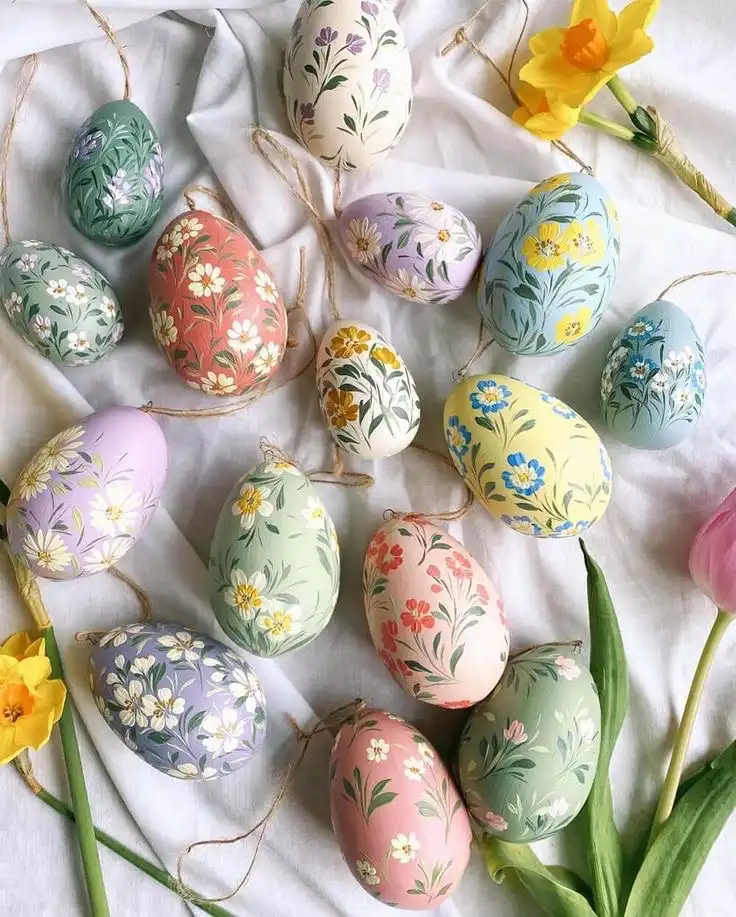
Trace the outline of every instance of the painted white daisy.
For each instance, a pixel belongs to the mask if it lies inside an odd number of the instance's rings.
[[[165,349],[167,346],[176,342],[178,335],[178,329],[175,324],[173,316],[169,315],[164,309],[154,315],[152,322],[154,336],[159,346]]]
[[[416,858],[416,853],[420,849],[420,845],[415,833],[411,832],[410,834],[399,834],[391,840],[391,856],[403,864],[407,864]]]
[[[253,362],[254,369],[260,375],[268,375],[278,366],[282,355],[282,349],[274,342],[269,342],[260,349]]]
[[[123,534],[132,534],[138,521],[139,513],[143,503],[142,495],[133,489],[128,482],[114,482],[95,495],[91,502],[89,516],[91,525],[107,537],[112,537]]]
[[[26,501],[45,491],[49,485],[52,470],[43,459],[42,455],[37,455],[23,468],[15,485],[17,493],[21,500]]]
[[[88,572],[102,572],[115,566],[130,548],[133,543],[132,539],[118,537],[100,544],[84,557],[84,569]]]
[[[275,304],[278,300],[279,294],[277,287],[271,277],[262,270],[258,270],[255,275],[254,280],[256,288],[256,292],[262,300],[271,304]]]
[[[233,325],[227,332],[229,346],[238,353],[244,353],[255,352],[261,344],[261,339],[258,333],[258,328],[256,324],[246,319],[241,322],[235,321]]]
[[[420,277],[404,269],[400,269],[394,274],[389,274],[386,279],[386,285],[388,289],[400,296],[407,299],[419,302],[425,302],[429,299],[430,292]]]
[[[26,556],[39,567],[52,573],[59,573],[71,564],[72,556],[67,550],[65,544],[56,532],[39,530],[35,533],[27,533],[24,539],[23,548]]]
[[[423,255],[428,258],[435,259],[440,262],[445,262],[454,260],[457,252],[466,237],[459,227],[454,224],[452,218],[446,217],[437,225],[426,229],[418,233],[416,237],[417,241],[421,246]]]
[[[68,470],[78,457],[79,450],[83,443],[84,430],[82,426],[76,425],[54,436],[39,453],[39,458],[53,470],[63,472]]]
[[[225,284],[225,279],[222,275],[219,267],[210,263],[204,264],[199,263],[188,275],[190,281],[189,285],[189,289],[195,296],[202,297],[209,297],[222,292]]]
[[[215,394],[219,395],[232,394],[237,390],[237,386],[233,377],[227,375],[222,373],[217,374],[209,370],[206,377],[201,378],[200,385],[203,392],[210,394]]]
[[[38,339],[43,340],[48,339],[51,335],[52,328],[50,318],[46,316],[35,315],[31,322],[31,328]]]
[[[360,264],[366,264],[374,260],[381,254],[381,234],[377,224],[371,222],[366,218],[361,219],[350,219],[345,240],[348,249],[353,258]]]

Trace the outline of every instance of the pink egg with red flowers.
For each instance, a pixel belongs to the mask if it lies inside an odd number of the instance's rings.
[[[472,837],[468,813],[445,765],[427,739],[412,726],[394,715],[368,708],[341,727],[334,742],[330,760],[330,810],[333,829],[342,854],[352,874],[366,892],[384,904],[405,909],[426,911],[440,906],[455,890],[468,864]]]
[[[154,335],[159,347],[180,377],[194,388],[213,395],[241,395],[268,381],[278,369],[286,349],[287,319],[283,301],[266,262],[245,234],[229,221],[203,210],[192,210],[177,217],[169,223],[154,248],[149,268],[150,312]]]
[[[375,532],[366,551],[363,574],[364,602],[369,627],[376,650],[392,676],[407,694],[419,700],[448,708],[467,708],[486,697],[499,682],[506,666],[509,649],[509,632],[501,601],[492,582],[478,563],[458,541],[419,515],[389,519]]]

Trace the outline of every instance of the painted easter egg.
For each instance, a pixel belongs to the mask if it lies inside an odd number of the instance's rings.
[[[382,335],[372,327],[359,322],[337,321],[329,328],[322,341],[317,354],[317,384],[320,407],[333,439],[344,450],[365,459],[376,459],[391,456],[405,449],[415,437],[420,421],[420,406],[413,378],[402,358],[397,354]]]
[[[368,709],[341,727],[335,739],[330,758],[330,805],[332,824],[341,852],[350,870],[363,889],[376,899],[394,907],[422,911],[438,907],[452,894],[467,867],[472,837],[469,818],[448,770],[426,738],[409,724],[397,717],[378,710]]]
[[[407,126],[412,104],[412,77],[410,56],[397,20],[385,0],[342,0],[338,3],[303,0],[291,31],[284,62],[283,85],[287,113],[294,135],[310,153],[332,167],[344,170],[365,169],[382,159],[398,142]]]
[[[164,162],[158,136],[145,114],[132,101],[118,100],[105,104],[90,116],[78,130],[66,164],[62,185],[63,200],[67,215],[75,228],[92,241],[109,246],[126,246],[139,240],[150,230],[160,211],[163,200]]]
[[[415,194],[381,193],[361,198],[345,208],[338,223],[342,244],[351,259],[365,275],[398,296],[416,302],[446,303],[458,298],[470,284],[480,261],[482,242],[475,225],[458,210],[450,205]]]
[[[705,357],[702,343],[690,318],[674,303],[658,300],[636,313],[620,334],[615,338],[607,356],[601,379],[601,401],[603,418],[609,430],[620,441],[640,449],[664,449],[679,443],[692,431],[701,415],[706,389]]]
[[[154,337],[169,363],[183,380],[193,387],[212,395],[244,394],[270,378],[278,369],[286,349],[287,319],[283,301],[264,259],[245,234],[230,222],[206,211],[194,210],[180,215],[170,222],[156,244],[149,267],[150,312]]]
[[[311,483],[296,466],[287,461],[265,461],[238,481],[229,494],[220,514],[211,546],[209,565],[211,605],[222,628],[238,645],[259,656],[276,656],[302,647],[315,638],[329,622],[337,600],[340,580],[340,554],[334,525]]]
[[[511,658],[500,684],[489,697],[473,710],[463,730],[458,755],[458,772],[461,789],[473,818],[484,832],[512,843],[527,843],[548,837],[568,825],[580,811],[590,792],[597,767],[600,739],[600,706],[595,684],[575,645],[549,644],[535,647]]]
[[[420,516],[390,519],[377,529],[368,546],[364,560],[363,579],[365,609],[372,639],[380,657],[395,680],[409,695],[423,701],[448,708],[469,707],[487,696],[501,678],[508,657],[509,632],[502,604],[492,583],[480,566],[458,541]]]
[[[516,531],[540,537],[562,537],[579,535],[600,519],[607,507],[611,496],[611,466],[607,453],[595,431],[580,415],[558,399],[528,384],[507,376],[494,374],[468,377],[453,388],[444,405],[445,436],[452,460],[469,487],[489,512]]]
[[[94,363],[108,354],[121,338],[123,331],[123,318],[116,295],[105,277],[88,263],[68,250],[49,243],[32,240],[9,243],[0,253],[0,297],[12,324],[25,341],[57,365],[76,366]]]
[[[111,407],[92,414],[52,438],[22,470],[12,489],[7,508],[7,533],[11,552],[22,557],[34,574],[50,579],[65,580],[102,571],[116,564],[131,548],[149,521],[158,503],[165,477],[167,462],[165,439],[158,424],[150,415],[132,407]]]
[[[127,625],[110,631],[90,651],[89,671],[90,687],[99,711],[115,734],[144,761],[161,772],[182,779],[211,779],[232,773],[246,764],[262,745],[266,731],[266,701],[260,680],[243,658],[220,642],[179,624],[152,623]]]
[[[603,313],[614,285],[619,257],[618,219],[614,205],[598,181],[586,173],[556,175],[535,186],[500,224],[486,252],[478,286],[478,308],[491,335],[505,349],[515,354],[540,355],[555,353],[576,342],[595,328]]]

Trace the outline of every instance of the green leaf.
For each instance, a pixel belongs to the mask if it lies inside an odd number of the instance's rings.
[[[343,788],[345,793],[353,802],[357,803],[357,799],[353,785],[346,779],[348,778],[343,778]]]
[[[376,795],[374,791],[372,795],[370,804],[367,811],[367,819],[378,808],[391,803],[395,799],[398,794],[394,792],[388,792]]]
[[[547,868],[536,856],[529,846],[520,844],[507,844],[496,837],[485,841],[482,846],[487,869],[492,879],[498,883],[503,882],[503,871],[509,869],[514,870],[518,878],[533,898],[549,917],[597,917],[586,897],[568,884],[569,880],[557,870]]]
[[[343,75],[338,75],[333,77],[323,86],[323,91],[329,91],[333,90],[338,87],[347,80],[347,77]]]
[[[356,125],[354,119],[346,114],[344,113],[343,118],[346,125],[352,132],[356,133]]]
[[[736,806],[736,741],[706,768],[700,777],[683,796],[665,823],[645,859],[635,881],[623,917],[679,917],[699,873],[716,839]]]
[[[627,712],[629,687],[626,657],[614,607],[601,569],[590,556],[581,540],[587,574],[590,636],[591,641],[590,670],[597,687],[601,708],[601,732],[599,760],[591,791],[583,811],[583,819],[588,835],[588,860],[598,917],[618,917],[623,886],[624,866],[624,853],[614,818],[612,797],[609,776],[611,758]]]

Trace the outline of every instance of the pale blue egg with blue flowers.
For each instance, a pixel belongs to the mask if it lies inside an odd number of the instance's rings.
[[[592,175],[574,173],[556,175],[536,185],[502,221],[485,254],[478,290],[478,308],[489,333],[506,350],[518,355],[544,355],[558,352],[575,343],[595,328],[601,318],[614,286],[619,256],[619,235],[616,209],[603,187]]]
[[[640,449],[665,449],[682,441],[694,428],[701,415],[707,384],[704,352],[701,340],[689,316],[673,302],[657,300],[634,314],[619,335],[615,338],[607,356],[601,379],[601,399],[603,419],[611,433],[622,442]]]

